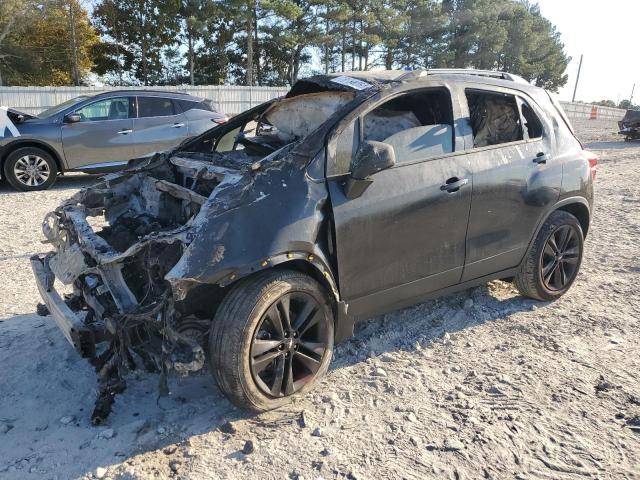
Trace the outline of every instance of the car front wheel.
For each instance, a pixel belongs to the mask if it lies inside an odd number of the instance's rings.
[[[276,408],[290,401],[293,396],[306,392],[326,373],[332,356],[334,339],[334,322],[331,305],[322,286],[309,276],[295,271],[283,270],[271,270],[238,282],[224,299],[217,311],[210,330],[209,347],[209,359],[211,371],[224,394],[237,406],[259,412]]]
[[[558,298],[567,292],[573,283],[578,273],[582,261],[584,241],[581,225],[575,216],[565,211],[555,211],[549,217],[539,232],[518,273],[515,278],[515,284],[521,294],[535,299],[549,301]]]
[[[4,174],[10,184],[16,189],[20,191],[27,191],[44,190],[48,188],[55,182],[58,171],[56,164],[54,160],[49,153],[41,149],[33,147],[24,147],[16,150],[10,153],[4,163]]]

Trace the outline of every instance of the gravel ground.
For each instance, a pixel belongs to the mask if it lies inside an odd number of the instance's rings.
[[[38,300],[27,259],[34,252],[44,250],[39,226],[44,214],[93,178],[82,176],[63,178],[51,191],[19,195],[0,184],[0,473],[2,479],[132,478],[363,479],[441,479],[510,478],[573,479],[589,477],[619,479],[640,478],[640,324],[640,254],[640,144],[618,142],[610,134],[616,127],[585,123],[577,126],[589,147],[600,155],[596,185],[597,205],[580,275],[569,294],[554,303],[540,303],[519,297],[510,283],[497,282],[370,320],[360,326],[357,338],[338,347],[331,371],[314,392],[279,410],[256,416],[235,409],[222,396],[206,374],[172,380],[169,398],[156,399],[158,377],[135,372],[125,393],[118,397],[108,426],[97,428],[89,426],[96,385],[92,368],[77,356],[49,318],[32,314]]]

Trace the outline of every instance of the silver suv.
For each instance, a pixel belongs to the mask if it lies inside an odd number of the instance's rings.
[[[81,171],[91,173],[100,173],[124,167],[129,159],[168,149],[188,138],[202,133],[214,126],[227,121],[227,117],[215,109],[209,101],[181,93],[138,90],[118,90],[91,96],[80,96],[46,110],[35,116],[4,108],[0,109],[0,162],[2,174],[14,188],[24,191],[46,189],[54,183],[57,175],[66,171]]]

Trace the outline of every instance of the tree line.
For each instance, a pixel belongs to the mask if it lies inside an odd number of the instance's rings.
[[[592,103],[595,105],[599,105],[600,106],[618,108],[628,110],[640,110],[640,105],[635,104],[629,99],[625,99],[617,103],[612,100],[604,100]]]
[[[0,5],[0,83],[16,85],[58,85],[81,84],[96,76],[110,84],[123,85],[226,84],[274,86],[289,86],[301,77],[316,73],[383,68],[463,68],[498,69],[518,74],[538,85],[554,91],[566,83],[565,69],[570,59],[566,54],[558,31],[540,12],[538,6],[527,1],[503,0],[130,0],[97,0],[88,8],[78,0],[1,0]]]

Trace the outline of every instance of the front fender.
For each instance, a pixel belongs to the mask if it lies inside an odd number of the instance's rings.
[[[327,220],[326,211],[328,195],[325,183],[314,181],[306,175],[306,167],[292,162],[282,162],[239,182],[235,192],[229,191],[225,196],[236,196],[235,206],[227,210],[204,206],[193,239],[180,260],[165,278],[171,283],[177,300],[187,293],[183,286],[196,283],[226,286],[252,273],[290,261],[304,260],[316,268],[337,293],[333,273],[325,256],[326,242],[323,227]]]

